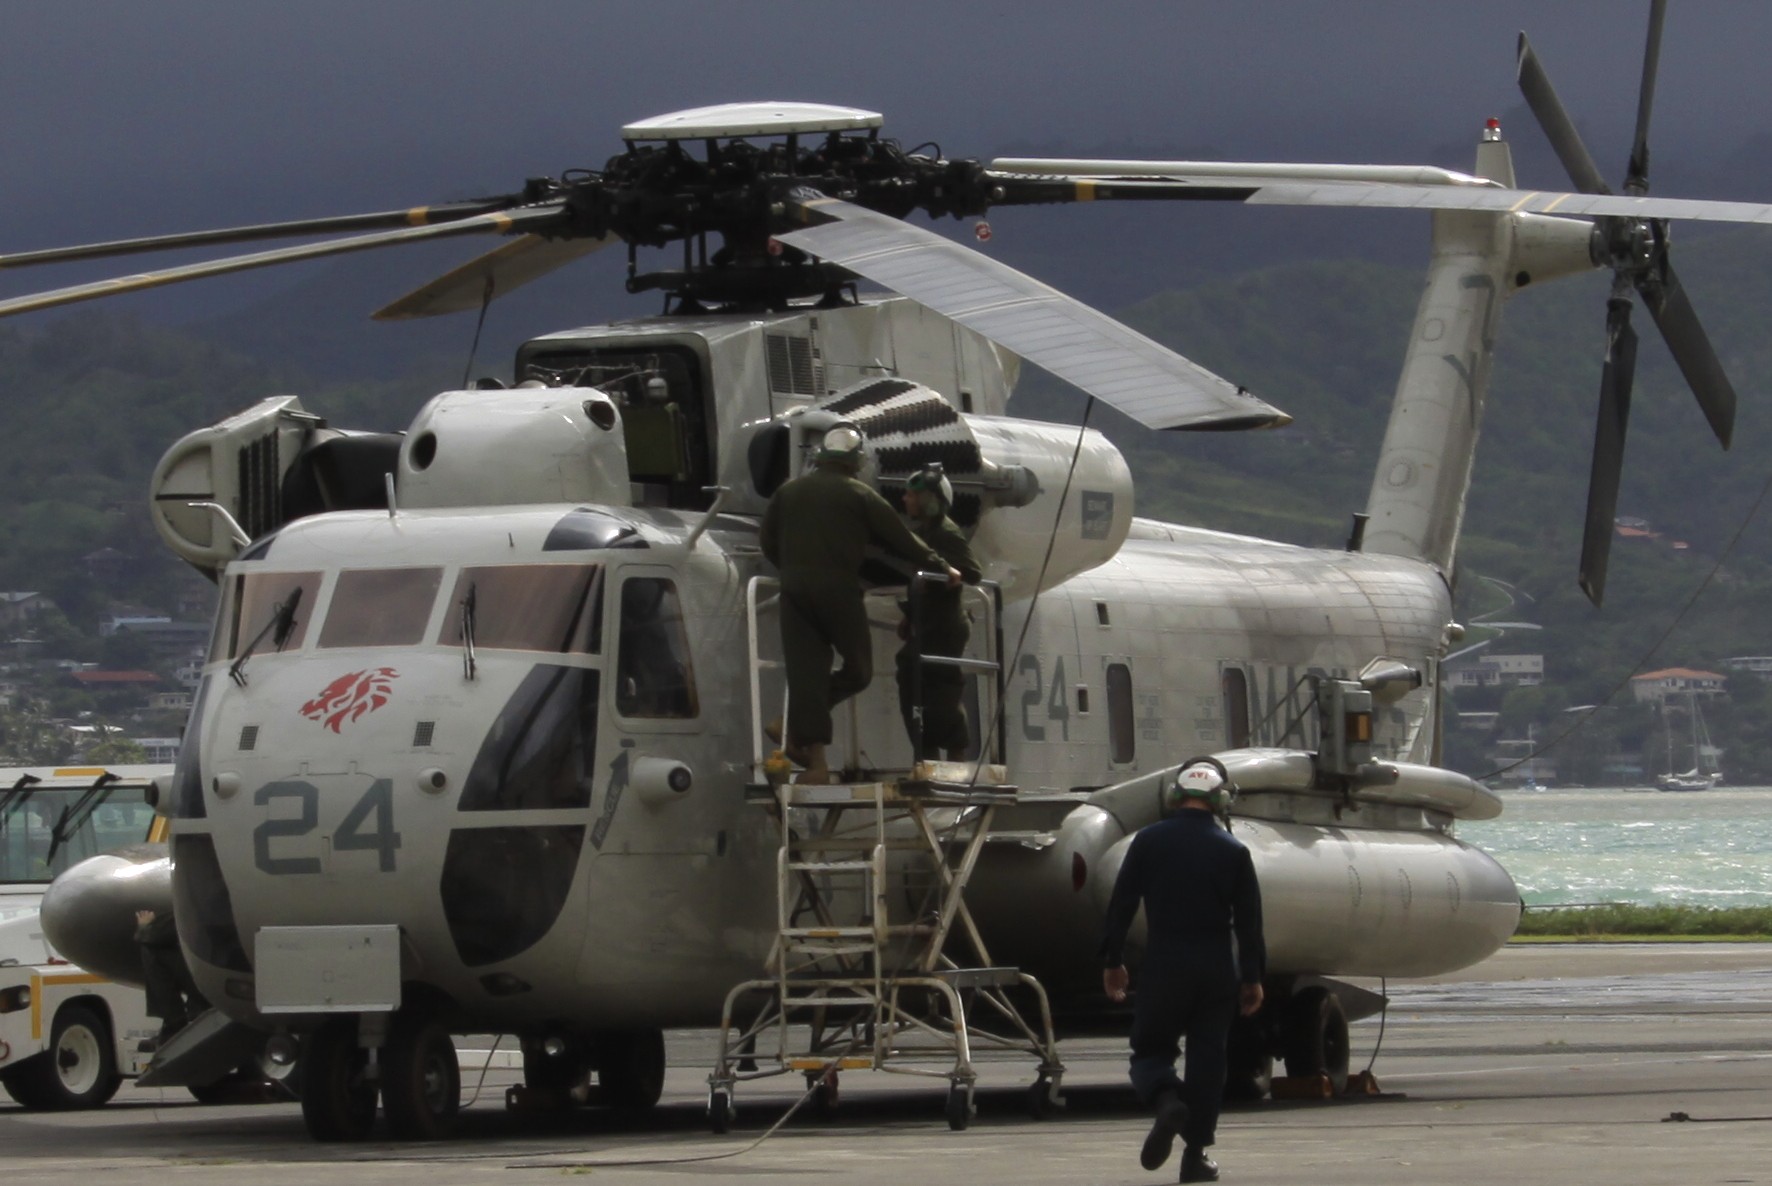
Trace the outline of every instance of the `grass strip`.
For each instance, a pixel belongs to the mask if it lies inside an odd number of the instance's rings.
[[[1772,939],[1772,907],[1712,907],[1673,905],[1604,904],[1587,906],[1527,908],[1514,937],[1518,941],[1640,941],[1644,940],[1683,941],[1727,940],[1744,941]]]

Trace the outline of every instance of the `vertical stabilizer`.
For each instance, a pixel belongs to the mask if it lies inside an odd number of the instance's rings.
[[[1421,559],[1449,573],[1454,563],[1503,302],[1522,287],[1592,268],[1590,222],[1526,214],[1441,211],[1434,213],[1432,261],[1407,350],[1367,508],[1370,516],[1362,550]],[[1495,121],[1491,120],[1477,154],[1477,174],[1511,188],[1513,178],[1511,156]]]

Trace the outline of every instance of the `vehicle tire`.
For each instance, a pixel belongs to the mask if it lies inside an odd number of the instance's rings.
[[[1298,993],[1287,1005],[1284,1047],[1286,1072],[1290,1076],[1327,1075],[1337,1093],[1345,1089],[1348,1076],[1350,1052],[1348,1022],[1338,997],[1325,987],[1313,986]]]
[[[365,1140],[374,1128],[378,1085],[368,1077],[369,1055],[358,1044],[354,1019],[340,1018],[325,1022],[303,1046],[302,1112],[309,1134],[315,1141],[332,1142]]]
[[[460,1072],[457,1051],[448,1030],[435,1021],[418,1018],[397,1018],[389,1033],[382,1060],[381,1087],[382,1103],[393,1137],[403,1140],[440,1140],[451,1134],[460,1106]]]
[[[1251,1101],[1265,1098],[1271,1089],[1274,1063],[1267,1027],[1258,1017],[1238,1017],[1232,1024],[1227,1047],[1227,1075],[1224,1096],[1226,1100]]]
[[[75,1110],[97,1108],[112,1099],[120,1085],[110,1027],[102,1013],[86,1005],[72,1004],[64,1006],[55,1016],[48,1049],[8,1070],[4,1083],[10,1095],[25,1108],[37,1110]]]
[[[666,1058],[662,1030],[643,1030],[600,1033],[595,1044],[599,1090],[597,1100],[605,1106],[629,1112],[645,1111],[656,1105],[662,1095],[666,1066]]]

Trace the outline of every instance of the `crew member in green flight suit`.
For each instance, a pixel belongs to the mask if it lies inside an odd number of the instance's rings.
[[[812,470],[784,484],[773,496],[763,518],[760,543],[765,556],[779,569],[781,583],[781,637],[789,696],[784,752],[805,768],[797,781],[817,783],[830,781],[825,751],[833,736],[831,709],[872,682],[872,646],[859,574],[868,544],[876,544],[925,570],[946,571],[949,586],[958,586],[962,575],[909,529],[883,497],[856,477],[861,468],[863,439],[855,428],[840,424],[826,432]],[[832,671],[833,649],[843,665]]]
[[[912,582],[906,620],[900,632],[906,641],[896,657],[901,712],[913,746],[919,744],[916,715],[917,655],[958,657],[964,654],[971,630],[958,587]],[[952,485],[939,464],[932,464],[908,478],[903,504],[915,530],[967,584],[976,584],[983,575],[964,535],[948,516],[953,500]],[[921,664],[921,758],[964,759],[970,743],[968,721],[962,702],[965,680],[961,669],[941,664]],[[920,599],[920,613],[912,611]]]

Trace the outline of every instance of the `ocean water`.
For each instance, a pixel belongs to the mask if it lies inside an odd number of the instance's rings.
[[[1571,790],[1502,790],[1506,810],[1496,820],[1460,823],[1455,834],[1490,853],[1512,874],[1529,906],[1609,902],[1709,906],[1772,906],[1772,788],[1722,788],[1688,794],[1609,788],[1586,788]]]

